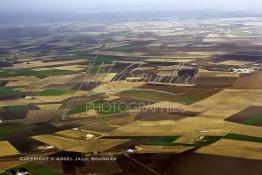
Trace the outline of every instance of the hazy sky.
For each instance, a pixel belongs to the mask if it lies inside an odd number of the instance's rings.
[[[0,11],[13,12],[28,12],[32,11],[37,12],[46,12],[44,11],[53,12],[57,11],[60,12],[64,11],[73,12],[80,12],[105,11],[128,10],[163,10],[186,9],[214,9],[237,10],[245,10],[262,11],[262,0],[0,0]]]

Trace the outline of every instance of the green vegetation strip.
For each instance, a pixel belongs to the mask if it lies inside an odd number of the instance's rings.
[[[41,71],[37,71],[30,69],[19,69],[13,70],[13,69],[11,70],[0,70],[0,78],[12,77],[23,76],[29,77],[30,76],[35,76],[39,78],[45,78],[50,76],[67,75],[76,74],[82,72],[80,71],[63,70],[53,69]]]
[[[198,141],[197,141],[193,144],[182,144],[174,143],[174,141],[180,136],[175,136],[171,137],[164,137],[152,140],[143,144],[147,145],[162,146],[184,146],[199,147],[206,146],[213,143],[217,141],[222,138],[219,136],[205,136],[202,140]]]
[[[231,133],[227,135],[223,138],[234,140],[245,141],[253,142],[257,142],[262,143],[262,138],[258,137],[250,136],[246,135],[243,135]]]
[[[197,141],[193,144],[178,144],[173,142],[180,136],[167,137],[163,137],[155,139],[152,140],[145,143],[144,143],[145,145],[164,146],[178,146],[178,145],[182,146],[201,147],[209,145],[216,142],[222,138],[227,139],[243,141],[255,142],[262,143],[262,138],[258,137],[249,136],[230,133],[230,134],[227,135],[223,137],[219,136],[206,136],[201,140]]]
[[[125,97],[138,100],[144,100],[153,102],[166,101],[175,101],[175,96],[173,97],[172,95],[158,92],[153,91],[139,90],[128,90],[120,93],[121,96],[124,97]]]
[[[0,96],[4,96],[13,95],[14,93],[13,88],[7,87],[0,87]]]
[[[262,124],[262,114],[260,115],[254,116],[244,121],[244,124],[251,125],[258,125]]]
[[[28,106],[24,105],[19,105],[17,106],[9,106],[3,107],[4,110],[11,113],[20,113],[28,110]]]
[[[126,52],[134,50],[138,48],[138,46],[134,45],[125,45],[123,46],[117,47],[106,49],[104,50],[109,51],[115,51]]]
[[[9,123],[5,124],[1,124],[0,127],[0,141],[2,141],[6,140],[6,136],[10,134],[13,134],[29,130],[33,128],[33,125],[25,125],[17,123]]]
[[[163,137],[151,140],[143,144],[147,145],[160,146],[175,146],[178,144],[172,143],[178,138],[180,137],[178,136],[172,136],[170,137]]]
[[[107,103],[101,102],[93,102],[91,103],[83,104],[75,107],[71,109],[68,113],[69,115],[82,113],[85,112],[86,112],[92,109],[97,111],[99,114],[106,115],[118,113],[125,112],[127,110],[125,105],[121,105],[113,104],[106,102]]]
[[[205,136],[204,139],[200,140],[201,141],[197,141],[192,145],[196,147],[201,147],[209,145],[216,142],[217,141],[221,139],[221,137],[219,136]]]
[[[246,37],[253,36],[253,34],[249,32],[236,31],[234,32],[229,33],[232,35],[235,35],[241,37]]]
[[[67,94],[70,94],[74,92],[74,91],[66,89],[47,89],[43,91],[38,94],[40,96],[59,96]]]

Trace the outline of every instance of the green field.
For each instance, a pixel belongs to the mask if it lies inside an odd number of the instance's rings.
[[[232,32],[229,34],[241,37],[248,37],[253,36],[253,34],[249,32],[235,31],[236,32]]]
[[[221,137],[219,136],[205,136],[204,139],[201,140],[194,143],[193,146],[198,147],[206,146],[216,142],[217,141],[221,139]]]
[[[120,106],[108,103],[96,102],[92,102],[94,103],[89,103],[80,105],[73,108],[68,112],[69,115],[82,113],[88,111],[92,109],[96,110],[99,114],[106,115],[113,114],[117,113],[124,112],[128,109],[125,108],[125,106]]]
[[[178,136],[172,136],[170,137],[163,137],[155,139],[152,140],[145,143],[144,144],[144,145],[148,145],[161,146],[175,146],[178,144],[172,143],[178,138],[180,137]]]
[[[30,69],[19,69],[13,70],[13,69],[11,70],[0,70],[0,78],[12,77],[23,76],[29,77],[30,76],[34,76],[40,78],[45,78],[50,76],[67,75],[76,74],[82,72],[80,71],[63,70],[53,69],[41,71],[37,71]]]
[[[0,87],[0,93],[1,97],[3,94],[4,96],[13,95],[14,93],[13,88],[7,87]]]
[[[245,141],[254,142],[257,142],[262,143],[262,138],[258,137],[255,137],[246,135],[242,135],[231,133],[227,135],[223,138],[235,140]]]
[[[120,93],[120,96],[137,100],[148,101],[152,102],[167,101],[176,101],[175,98],[177,96],[172,97],[171,95],[158,92],[153,91],[137,90],[128,90]]]
[[[35,126],[31,125],[25,125],[17,123],[7,123],[9,124],[4,124],[0,125],[0,141],[4,141],[5,140],[7,135],[25,131],[32,129]]]
[[[115,51],[124,52],[128,52],[138,48],[137,46],[133,45],[126,45],[118,47],[117,47],[106,49],[106,51]]]
[[[37,95],[42,96],[59,96],[67,94],[70,94],[74,92],[74,91],[66,89],[48,89],[44,90]]]
[[[15,171],[19,168],[23,168],[22,167],[27,169],[30,173],[30,174],[35,175],[60,175],[60,173],[54,170],[47,167],[44,167],[44,166],[33,163],[28,163],[22,166],[18,166],[20,167],[10,169],[5,172],[10,172],[10,173]]]
[[[243,122],[245,123],[243,124],[252,125],[262,125],[262,114],[260,115],[259,115],[251,117]]]
[[[8,106],[4,107],[4,111],[5,110],[11,113],[20,113],[28,110],[28,106],[24,105],[20,105],[16,106]]]

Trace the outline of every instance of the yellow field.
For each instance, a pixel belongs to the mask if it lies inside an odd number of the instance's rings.
[[[133,88],[134,88],[144,85],[144,83],[137,82],[133,82],[120,81],[116,82],[113,82],[105,83],[101,85],[100,85],[94,89],[92,91],[96,93],[102,93],[115,94],[120,92],[126,90]]]
[[[85,67],[81,65],[69,65],[67,66],[61,66],[55,67],[55,69],[59,70],[63,70],[78,71],[83,70],[87,67]],[[38,68],[32,70],[39,71],[50,70],[50,67],[45,67],[47,68]]]
[[[111,139],[113,140],[107,139],[93,139],[85,140],[85,141],[69,138],[62,137],[58,136],[50,135],[41,135],[37,136],[31,137],[41,142],[51,145],[55,146],[58,148],[68,151],[73,151],[85,153],[101,151],[101,152],[105,150],[128,141],[129,140],[119,139]]]
[[[113,131],[110,135],[123,136],[123,135],[134,136],[163,136],[184,135],[190,133],[200,133],[203,135],[215,135],[222,136],[229,132],[238,125],[233,123],[228,122],[218,119],[207,118],[201,117],[191,117],[176,121],[169,120],[155,121],[137,121],[119,128]],[[143,128],[143,130],[140,129]]]
[[[17,86],[27,86],[39,80],[38,78],[31,76],[33,77],[18,76],[20,77],[13,77],[7,78],[3,78],[3,80],[9,80],[9,81],[6,85],[6,87]]]
[[[252,90],[240,90],[226,89],[214,95],[196,103],[189,106],[188,109],[190,111],[199,112],[206,116],[224,119],[231,116],[232,115],[241,111],[252,105],[257,106],[262,106],[262,89]]]
[[[70,138],[77,139],[85,139],[87,134],[89,133],[87,132],[85,132],[81,130],[82,131],[67,130],[63,130],[65,131],[56,132],[55,134],[59,136]]]
[[[88,140],[82,144],[81,145],[77,145],[66,150],[71,151],[73,151],[85,153],[94,152],[98,152],[98,151],[102,152],[113,147],[126,142],[130,140],[122,139],[91,139],[89,140]]]
[[[56,110],[62,105],[60,104],[48,104],[44,105],[36,105],[42,110]]]
[[[16,148],[12,146],[9,142],[5,141],[1,141],[3,142],[0,142],[0,157],[11,156],[20,154],[18,150],[16,150]]]
[[[225,65],[240,66],[244,66],[249,64],[256,63],[254,62],[245,61],[231,60],[226,60],[228,61],[219,62],[219,64]]]
[[[33,84],[27,88],[27,89],[31,91],[36,90],[40,90],[44,87],[52,84],[65,84],[72,81],[73,80],[80,76],[82,74],[74,74],[72,75],[65,75],[53,76],[42,79],[41,79],[38,81],[34,82],[34,84]]]
[[[138,147],[142,148],[137,151],[139,153],[181,153],[188,150],[192,149],[194,147],[186,146],[156,146],[146,145],[142,145]]]
[[[261,150],[262,146],[262,143],[258,143],[242,141],[238,141],[225,139],[221,139],[221,140],[214,143],[208,146],[204,147],[201,148],[196,151],[198,153],[208,154],[224,156],[234,157],[247,159],[251,159],[262,160],[262,154]]]
[[[32,138],[44,143],[46,143],[46,144],[54,146],[58,148],[66,150],[67,149],[70,147],[72,147],[76,145],[79,145],[83,143],[84,142],[79,140],[68,138],[58,136],[50,135],[39,135],[37,136],[33,136]]]

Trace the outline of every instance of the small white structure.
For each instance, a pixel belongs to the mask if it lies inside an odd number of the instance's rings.
[[[30,174],[28,172],[17,172],[16,175],[23,175]]]
[[[75,131],[79,131],[81,129],[77,128],[73,128],[72,130]]]
[[[94,135],[92,134],[86,134],[86,139],[90,139],[94,138]]]
[[[33,96],[25,96],[25,99],[32,100],[33,98]]]
[[[234,68],[229,70],[231,70],[231,72],[238,73],[242,73],[246,74],[250,73],[255,72],[255,69],[251,68]]]
[[[127,152],[132,153],[133,153],[137,150],[132,149],[128,149]]]
[[[46,149],[54,149],[56,147],[51,145],[50,146],[46,146]]]

